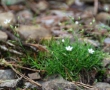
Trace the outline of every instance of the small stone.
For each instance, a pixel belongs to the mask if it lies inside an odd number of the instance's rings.
[[[52,36],[50,31],[44,28],[39,26],[39,27],[32,25],[27,25],[29,26],[25,25],[23,25],[16,29],[17,31],[20,35],[22,39],[27,40],[32,39],[33,40],[46,39],[51,38],[51,36]]]
[[[48,9],[48,3],[44,0],[42,0],[38,2],[37,6],[40,11],[42,11]]]
[[[38,86],[29,82],[25,82],[24,85],[25,90],[26,89],[29,89],[34,90],[32,89],[38,90],[42,90],[41,87]]]
[[[77,87],[71,82],[64,80],[61,76],[59,77],[58,75],[58,77],[51,79],[48,81],[42,83],[42,90],[77,90]]]
[[[69,11],[65,12],[61,10],[51,10],[51,14],[54,14],[60,17],[60,18],[69,17],[69,16],[73,17],[73,12]]]
[[[43,24],[49,27],[49,26],[53,26],[58,23],[58,22],[62,19],[57,16],[55,16],[49,15],[51,16],[47,16],[40,18],[41,19],[37,21],[39,21]]]
[[[103,63],[104,68],[105,67],[109,64],[110,64],[110,58],[105,58],[102,63]]]
[[[8,70],[0,70],[0,79],[2,80],[6,80],[9,79],[7,80],[14,79],[15,79],[15,73],[10,69],[6,69]]]
[[[32,12],[31,12],[28,10],[24,10],[19,12],[16,14],[16,17],[19,23],[26,23],[32,20],[33,17]]]
[[[35,88],[36,86],[37,85],[33,85],[29,82],[25,82],[24,86],[25,85],[24,87],[27,88]]]
[[[106,90],[110,90],[110,88],[106,88]]]
[[[35,72],[37,73],[34,73],[28,74],[29,78],[34,79],[40,79],[41,78],[39,74],[40,73]]]
[[[105,23],[106,21],[110,21],[110,14],[103,12],[101,13],[99,13],[96,17],[96,21],[97,19],[100,23],[100,21]]]
[[[110,38],[106,38],[104,41],[104,42],[108,47],[110,44]]]
[[[10,25],[13,25],[15,21],[15,18],[13,13],[11,12],[3,12],[5,13],[0,13],[0,26],[1,26],[5,28],[10,27]],[[7,23],[3,23],[7,20],[9,20],[9,22]]]
[[[18,83],[22,78],[17,78],[19,79],[13,79],[7,80],[3,80],[3,83],[1,80],[0,84],[0,88],[3,88],[5,89],[3,90],[7,90],[5,88],[7,87],[8,88],[12,88],[16,87]],[[0,89],[0,90],[1,90],[2,89]]]
[[[94,86],[98,88],[98,90],[110,90],[110,84],[101,82],[97,82]]]
[[[6,41],[8,37],[6,33],[2,31],[0,31],[0,41],[3,40],[1,41]]]
[[[82,39],[87,43],[89,43],[94,46],[96,47],[100,46],[100,43],[97,41],[86,38]]]

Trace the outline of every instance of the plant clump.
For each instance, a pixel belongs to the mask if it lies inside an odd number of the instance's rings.
[[[71,43],[69,39],[64,39],[60,40],[58,40],[54,41],[56,40],[47,41],[49,42],[44,44],[48,46],[47,47],[49,51],[49,53],[44,54],[44,51],[43,53],[39,53],[38,57],[36,61],[34,60],[31,62],[33,67],[41,70],[46,70],[46,73],[49,75],[58,74],[62,75],[65,79],[69,80],[73,79],[71,80],[78,80],[80,73],[82,70],[86,70],[88,71],[94,69],[92,68],[100,69],[102,63],[101,61],[103,60],[104,56],[103,52],[95,48],[89,44],[82,42],[81,42],[77,40],[75,42]]]

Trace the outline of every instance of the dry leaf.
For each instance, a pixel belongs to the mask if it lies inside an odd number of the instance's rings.
[[[28,44],[34,47],[38,48],[39,51],[42,51],[49,52],[43,45],[35,44]]]

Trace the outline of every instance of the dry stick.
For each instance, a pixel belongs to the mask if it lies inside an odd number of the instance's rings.
[[[94,15],[96,15],[98,11],[98,0],[94,0]]]
[[[79,82],[72,81],[72,83],[77,84],[75,85],[81,86],[88,89],[93,88],[97,90],[97,88],[93,86],[92,86]]]
[[[7,33],[8,35],[12,40],[20,41],[20,39],[19,39],[7,30],[2,30]],[[42,70],[33,70],[33,69],[29,69],[30,68],[22,67],[22,66],[13,65],[16,67],[27,69],[32,71],[36,71],[38,72]],[[24,42],[22,42],[23,45],[27,45]],[[43,70],[42,71],[43,71]]]
[[[25,42],[21,41],[20,40],[20,39],[7,30],[5,29],[1,30],[6,33],[11,40],[14,40],[22,43],[22,45],[26,45]]]
[[[6,33],[9,37],[10,38],[12,39],[10,40],[20,41],[19,38],[18,38],[12,34],[12,33],[5,29],[1,30]]]
[[[15,69],[14,68],[12,65],[13,64],[8,63],[5,59],[0,59],[0,65],[9,66],[11,68],[12,68],[13,71],[25,79],[31,83],[32,83],[40,87],[42,86],[38,83],[34,81],[26,76],[25,76],[21,73]]]
[[[3,45],[0,45],[0,48],[5,51],[7,51],[20,55],[21,55],[23,54],[15,50],[11,49],[9,49]]]
[[[30,70],[36,72],[45,72],[45,70],[37,70],[25,67],[13,64],[12,65],[12,66],[24,69]]]
[[[14,70],[13,66],[11,66],[12,70],[25,79],[34,84],[40,87],[41,87],[41,84],[38,83],[34,81],[26,76],[25,76],[21,73],[15,69]]]

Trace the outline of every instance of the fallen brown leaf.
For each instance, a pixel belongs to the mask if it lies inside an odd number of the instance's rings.
[[[42,51],[49,52],[43,45],[35,44],[28,44],[34,47],[38,48],[38,50]]]

